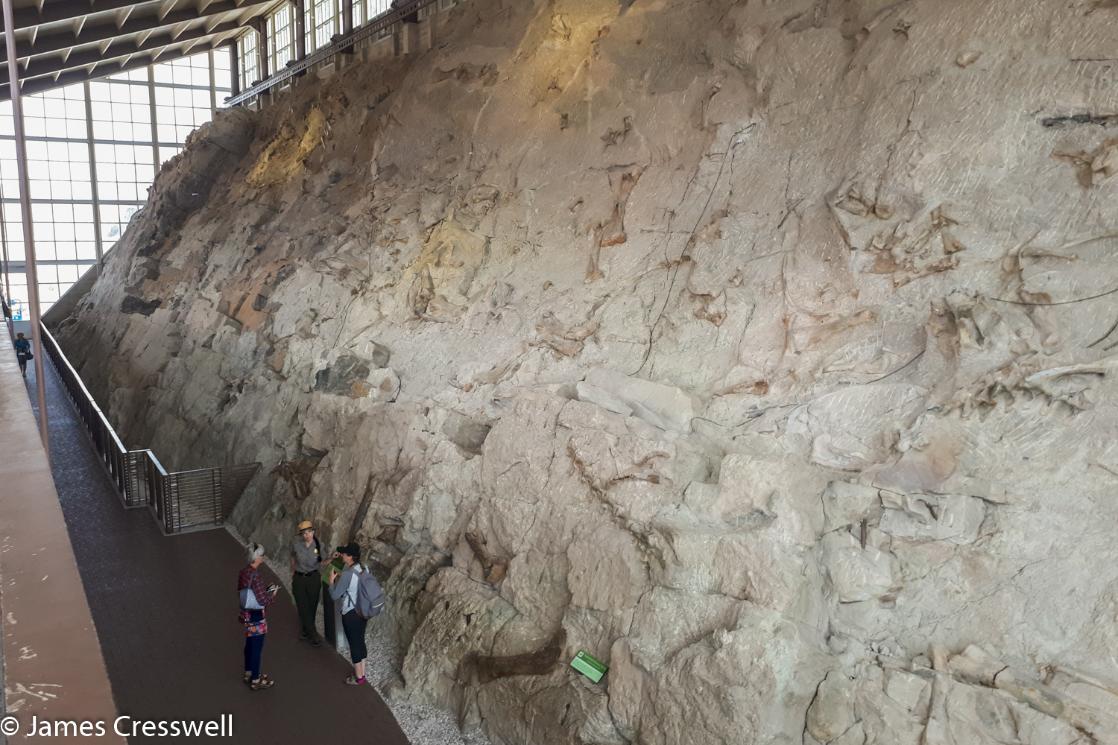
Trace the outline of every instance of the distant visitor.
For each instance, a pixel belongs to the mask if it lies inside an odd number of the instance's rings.
[[[253,542],[248,549],[249,564],[240,571],[238,579],[238,588],[240,603],[240,619],[244,627],[245,640],[244,653],[244,681],[253,691],[269,688],[274,685],[274,681],[261,672],[262,652],[267,633],[266,609],[275,599],[278,586],[274,584],[265,586],[259,570],[264,560],[264,547]]]
[[[30,342],[25,337],[24,333],[18,333],[14,345],[21,374],[25,377],[26,371],[27,361],[33,358]]]

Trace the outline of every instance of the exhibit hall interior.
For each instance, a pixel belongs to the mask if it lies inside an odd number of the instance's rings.
[[[0,0],[6,63],[0,76],[0,293],[6,328],[0,351],[0,655],[4,685],[0,733],[14,743],[55,736],[71,741],[292,743],[327,739],[397,745],[1118,745],[1118,8],[1104,0]]]

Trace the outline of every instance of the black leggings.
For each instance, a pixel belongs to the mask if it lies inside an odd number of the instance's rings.
[[[355,664],[364,660],[367,656],[365,637],[367,619],[361,617],[354,609],[342,616],[342,622],[343,630],[349,646],[351,662]]]

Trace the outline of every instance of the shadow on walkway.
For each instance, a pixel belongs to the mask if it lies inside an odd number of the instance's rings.
[[[272,690],[250,691],[241,681],[243,669],[243,632],[237,617],[236,576],[246,561],[241,545],[223,529],[164,537],[147,509],[125,510],[101,465],[52,367],[46,364],[52,470],[119,711],[134,718],[150,720],[216,719],[222,713],[233,714],[234,734],[230,741],[240,743],[279,744],[318,741],[404,745],[407,741],[386,705],[371,687],[348,687],[342,682],[352,668],[328,646],[313,648],[299,641],[295,608],[286,592],[270,609],[263,669],[278,682]],[[129,742],[167,742],[172,740],[135,736]],[[26,383],[33,390],[31,370]]]

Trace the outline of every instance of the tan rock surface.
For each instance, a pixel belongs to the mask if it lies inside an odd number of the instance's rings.
[[[244,534],[275,544],[302,516],[315,519],[328,540],[358,539],[388,576],[392,627],[404,649],[402,696],[442,706],[500,743],[794,743],[806,745],[1118,744],[1118,553],[1114,539],[1118,469],[1116,128],[1118,6],[1095,0],[733,1],[471,0],[455,10],[437,48],[409,59],[355,66],[317,87],[303,87],[260,114],[221,114],[161,174],[151,200],[109,258],[104,275],[60,330],[64,344],[129,441],[154,447],[177,467],[259,459],[268,466],[239,506],[235,521]],[[612,665],[597,687],[566,667],[581,648]]]

